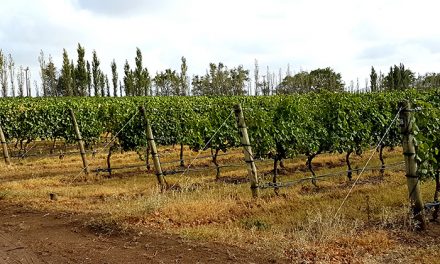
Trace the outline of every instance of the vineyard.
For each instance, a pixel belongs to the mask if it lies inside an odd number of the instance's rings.
[[[313,157],[322,153],[346,153],[346,159],[349,172],[347,176],[351,179],[350,156],[354,154],[359,155],[377,144],[385,133],[387,127],[391,126],[390,130],[381,141],[379,154],[386,147],[395,147],[400,145],[401,139],[398,122],[392,122],[399,110],[399,103],[405,99],[410,99],[423,110],[416,113],[417,124],[419,131],[416,137],[418,144],[418,160],[421,167],[419,174],[428,177],[438,170],[438,141],[440,96],[437,91],[421,93],[413,91],[405,92],[366,94],[322,93],[297,96],[251,97],[152,97],[104,98],[73,98],[3,99],[0,103],[0,120],[7,142],[14,143],[15,148],[19,148],[19,154],[27,153],[33,142],[43,139],[54,143],[58,140],[67,144],[76,142],[76,137],[68,109],[73,109],[85,144],[90,151],[97,149],[100,138],[104,135],[114,139],[106,146],[115,148],[119,147],[124,151],[134,150],[142,153],[147,145],[147,138],[143,121],[138,112],[139,106],[144,106],[146,110],[146,117],[150,120],[156,143],[163,146],[172,145],[186,146],[194,151],[210,149],[214,159],[218,154],[241,146],[236,123],[232,112],[235,104],[242,104],[251,144],[255,159],[273,159],[275,167],[285,159],[303,155],[307,157],[307,164],[312,164]],[[309,169],[314,176],[313,168]]]
[[[245,183],[251,181],[252,190],[259,189],[264,200],[268,197],[265,189],[275,189],[275,197],[285,197],[280,188],[311,183],[316,190],[329,185],[323,179],[345,176],[347,184],[351,184],[366,169],[377,171],[383,177],[388,168],[392,173],[403,164],[401,160],[402,152],[401,148],[402,136],[398,116],[403,112],[401,101],[408,100],[413,104],[410,110],[417,126],[415,134],[418,170],[417,174],[423,181],[436,180],[436,203],[438,198],[440,153],[440,92],[436,90],[422,92],[414,91],[361,94],[337,93],[313,93],[289,96],[235,97],[135,97],[113,98],[15,98],[0,100],[0,124],[5,137],[5,145],[12,157],[11,163],[20,168],[20,164],[35,163],[64,158],[66,172],[52,188],[67,185],[71,188],[86,186],[90,183],[107,181],[94,175],[101,175],[113,179],[124,174],[133,175],[133,170],[143,177],[151,178],[153,170],[163,187],[146,195],[143,190],[144,183],[135,190],[160,204],[173,197],[176,192],[190,193],[199,190],[208,193],[213,192],[211,188],[226,188],[222,192],[230,192],[231,185],[236,199],[240,199]],[[86,169],[77,164],[72,168],[69,162],[80,157],[81,150],[77,150],[78,136],[72,123],[71,110],[76,120],[85,148],[85,155],[89,162],[90,175],[85,175]],[[248,219],[244,223],[245,228],[265,231],[269,228],[264,220]],[[327,162],[335,167],[345,166],[343,170],[322,170],[322,162],[329,157],[337,157],[338,163]],[[248,167],[251,160],[259,172],[254,182],[243,169]],[[367,167],[369,154],[374,153],[380,163]],[[241,105],[245,126],[237,120],[237,104]],[[6,179],[0,179],[6,186],[0,188],[0,194],[7,191],[12,183]],[[243,129],[247,131],[249,143],[243,142]],[[158,173],[155,158],[159,163],[162,170]],[[198,193],[197,197],[209,200],[204,194]],[[198,182],[194,180],[194,176],[205,179]],[[155,146],[152,150],[150,142],[154,138]],[[338,207],[338,200],[332,203],[333,208]],[[130,157],[130,163],[125,162],[124,157]],[[210,221],[230,221],[225,218]],[[207,176],[214,181],[205,181]],[[308,212],[298,212],[302,216]],[[153,210],[159,210],[156,204]]]

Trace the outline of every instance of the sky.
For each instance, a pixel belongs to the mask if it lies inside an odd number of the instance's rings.
[[[373,65],[377,71],[388,72],[391,65],[402,63],[416,73],[440,72],[440,17],[438,13],[440,2],[433,0],[410,1],[406,0],[332,0],[273,0],[269,1],[257,0],[130,0],[2,0],[0,8],[0,49],[7,54],[11,53],[17,66],[29,67],[33,78],[39,81],[38,58],[41,49],[47,56],[51,55],[57,67],[61,67],[63,47],[67,50],[70,58],[76,61],[76,49],[79,42],[86,50],[86,59],[91,60],[93,49],[97,52],[103,71],[110,74],[110,63],[114,58],[122,75],[122,68],[126,59],[133,66],[137,46],[142,50],[144,64],[152,74],[169,68],[180,70],[180,57],[186,56],[190,75],[203,75],[211,62],[216,63],[221,62],[230,68],[242,65],[249,70],[253,77],[254,62],[258,59],[261,75],[266,74],[266,67],[277,74],[280,67],[285,75],[289,64],[291,72],[329,67],[342,74],[343,80],[347,83],[358,78],[363,87]]]

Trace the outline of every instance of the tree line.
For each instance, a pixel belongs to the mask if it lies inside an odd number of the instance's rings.
[[[35,96],[53,97],[62,96],[157,96],[177,96],[200,95],[212,96],[221,95],[258,95],[291,94],[326,91],[372,92],[402,90],[415,87],[421,89],[436,87],[440,87],[440,73],[429,73],[419,76],[402,64],[391,66],[387,74],[377,71],[372,66],[369,78],[365,80],[365,85],[362,89],[359,80],[351,81],[348,85],[343,82],[341,74],[336,72],[330,67],[298,72],[291,74],[289,66],[284,74],[280,68],[277,75],[267,67],[266,72],[262,74],[256,59],[252,81],[250,77],[250,72],[241,65],[230,69],[222,63],[210,63],[204,75],[188,76],[188,65],[185,57],[181,57],[181,65],[179,70],[168,69],[158,72],[153,76],[144,65],[141,49],[136,48],[135,63],[133,68],[127,59],[123,67],[123,77],[118,76],[118,67],[114,58],[110,64],[111,74],[109,75],[104,72],[96,51],[93,49],[91,61],[85,59],[85,47],[78,44],[76,61],[70,58],[66,50],[63,50],[61,67],[57,68],[50,54],[47,58],[42,50],[38,58],[41,82],[34,81]],[[2,97],[18,97],[31,96],[31,77],[29,68],[21,66],[17,68],[11,54],[6,54],[0,49],[0,85]]]

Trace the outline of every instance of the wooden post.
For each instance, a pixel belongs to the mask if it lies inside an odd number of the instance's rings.
[[[247,130],[242,109],[240,104],[234,105],[234,110],[236,118],[237,126],[238,126],[241,143],[243,147],[243,151],[246,164],[247,162],[248,175],[251,185],[252,196],[255,198],[259,196],[258,185],[259,185],[257,171],[254,160]]]
[[[162,171],[159,157],[157,152],[157,148],[155,143],[153,134],[150,123],[146,115],[146,113],[145,109],[142,105],[139,109],[143,118],[145,123],[147,139],[149,147],[150,148],[154,166],[155,168],[157,179],[162,191],[166,189],[166,184],[164,176]]]
[[[400,116],[400,123],[402,138],[403,153],[405,162],[406,171],[407,185],[409,193],[409,197],[413,212],[414,219],[418,222],[420,229],[425,229],[426,225],[424,214],[424,206],[421,195],[420,188],[420,183],[419,178],[417,174],[416,151],[415,144],[415,139],[413,134],[414,130],[415,121],[413,117],[412,112],[411,106],[409,101],[403,101],[400,105],[401,109]]]
[[[73,109],[69,109],[72,121],[77,138],[78,145],[80,150],[81,157],[83,162],[83,167],[86,174],[87,175],[89,175],[90,172],[88,164],[86,157],[85,147],[84,146],[84,142],[81,136],[81,135],[77,122]]]
[[[9,165],[11,164],[6,140],[1,126],[0,124],[0,140],[2,145],[4,158],[7,165]]]

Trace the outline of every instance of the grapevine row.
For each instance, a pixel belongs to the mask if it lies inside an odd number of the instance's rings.
[[[312,160],[318,154],[332,152],[346,153],[346,159],[349,172],[347,176],[351,178],[350,155],[359,154],[377,144],[398,112],[400,100],[409,99],[423,110],[415,114],[419,131],[416,137],[418,142],[418,159],[420,166],[419,174],[428,178],[439,172],[440,148],[440,94],[438,90],[426,92],[410,91],[402,92],[359,94],[337,93],[311,93],[303,95],[260,97],[137,97],[115,98],[10,98],[0,99],[0,123],[8,141],[15,140],[28,143],[39,139],[75,141],[75,136],[69,115],[69,108],[74,110],[83,138],[89,147],[94,145],[103,134],[117,135],[117,141],[124,150],[133,150],[146,145],[145,130],[139,116],[133,118],[137,113],[139,105],[143,105],[151,122],[155,136],[161,145],[181,144],[189,146],[192,150],[197,151],[205,147],[211,149],[215,158],[218,154],[240,145],[235,120],[230,116],[234,104],[242,103],[251,142],[255,157],[273,159],[275,173],[278,165],[283,159],[298,155],[307,155],[307,163],[313,176]],[[399,146],[400,142],[399,124],[395,122],[379,148]]]

